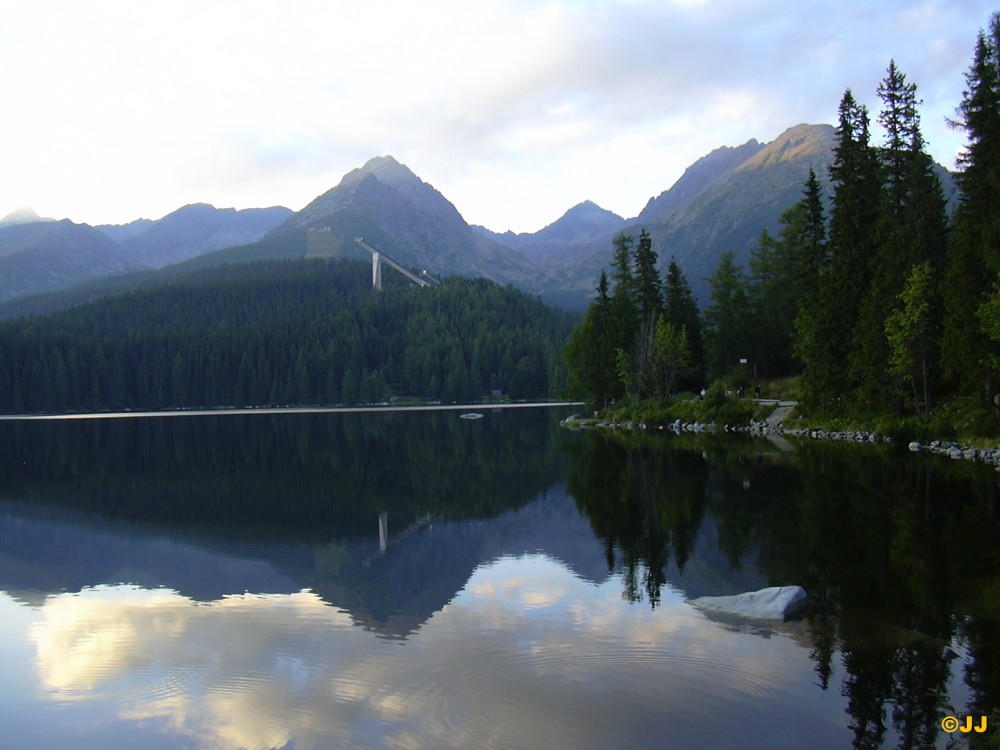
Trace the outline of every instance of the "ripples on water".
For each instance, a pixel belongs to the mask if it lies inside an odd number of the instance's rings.
[[[262,748],[294,746],[351,747],[648,747],[650,737],[669,737],[680,746],[735,744],[762,729],[754,707],[795,700],[803,670],[808,674],[808,657],[787,633],[765,640],[717,626],[673,594],[656,610],[639,610],[621,599],[619,580],[591,584],[542,554],[507,558],[477,569],[464,590],[406,641],[380,640],[312,593],[234,596],[208,603],[194,602],[174,592],[125,586],[103,586],[47,598],[27,634],[37,653],[39,689],[44,701],[93,704],[95,716],[113,714],[132,725],[138,740],[149,732],[206,747]],[[90,728],[94,747],[101,743],[100,722]]]
[[[479,748],[787,748],[896,747],[897,690],[943,689],[955,706],[973,705],[963,680],[979,667],[972,646],[990,634],[989,619],[943,620],[963,627],[934,632],[934,611],[907,611],[909,591],[946,591],[947,575],[932,586],[902,579],[876,592],[910,619],[894,626],[873,610],[841,624],[824,645],[820,621],[754,624],[699,612],[685,599],[761,587],[788,570],[833,598],[855,581],[875,582],[876,571],[938,549],[934,529],[952,524],[982,534],[961,515],[922,527],[932,500],[918,494],[914,516],[906,473],[885,481],[885,464],[871,464],[875,503],[842,456],[818,455],[814,474],[795,473],[782,456],[709,446],[673,451],[600,442],[567,455],[552,419],[491,414],[477,421],[409,414],[405,419],[314,415],[159,422],[155,419],[17,427],[14,440],[0,445],[0,664],[0,715],[8,742],[23,748]],[[885,530],[884,518],[911,523],[889,554],[849,526]],[[888,486],[904,482],[903,501],[883,511]],[[958,572],[978,560],[945,560]],[[802,534],[819,518],[821,535]],[[996,491],[975,500],[988,508]],[[855,481],[847,495],[835,481]],[[973,674],[988,687],[990,671]],[[929,472],[915,486],[931,487]]]

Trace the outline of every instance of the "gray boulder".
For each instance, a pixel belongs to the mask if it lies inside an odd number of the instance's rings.
[[[691,604],[702,609],[758,619],[786,620],[793,616],[805,606],[808,596],[801,586],[784,586],[782,587],[772,587],[731,596],[703,597],[692,600]]]

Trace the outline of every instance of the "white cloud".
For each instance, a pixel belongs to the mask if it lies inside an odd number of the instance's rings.
[[[627,216],[636,214],[649,196],[667,188],[687,165],[716,146],[770,139],[797,122],[833,121],[841,92],[848,87],[869,103],[891,56],[921,89],[926,137],[937,158],[949,163],[962,139],[942,124],[958,102],[978,29],[993,10],[986,2],[804,3],[754,2],[591,2],[511,0],[417,3],[389,0],[370,2],[135,2],[44,0],[8,8],[0,37],[0,76],[10,118],[4,123],[4,178],[0,187],[0,213],[29,202],[42,212],[94,223],[160,216],[195,199],[240,207],[278,203],[297,209],[373,155],[392,153],[451,199],[469,220],[498,229],[535,230],[586,197]]]

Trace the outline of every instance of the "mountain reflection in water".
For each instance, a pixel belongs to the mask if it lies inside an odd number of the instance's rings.
[[[672,747],[746,746],[885,747],[946,745],[939,720],[950,713],[988,715],[998,696],[996,477],[972,467],[848,446],[803,445],[786,453],[763,441],[570,434],[557,427],[558,413],[525,411],[469,421],[452,414],[268,416],[0,425],[0,632],[0,656],[12,666],[6,681],[8,734],[22,747],[136,745],[148,747],[645,747],[668,736]],[[753,623],[698,613],[685,600],[787,583],[801,583],[814,598],[810,615],[797,623]]]

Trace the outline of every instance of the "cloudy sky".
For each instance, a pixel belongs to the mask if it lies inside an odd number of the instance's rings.
[[[497,230],[535,231],[586,198],[629,218],[677,179],[686,166],[718,146],[771,140],[792,124],[834,122],[838,101],[847,87],[876,114],[876,88],[891,57],[919,90],[924,134],[934,158],[951,168],[964,138],[945,124],[959,102],[976,37],[996,5],[984,0],[809,0],[442,0],[290,1],[267,0],[149,1],[1,0],[0,82],[4,103],[0,216],[28,204],[43,215],[94,224],[160,217],[184,204],[199,201],[240,208],[280,204],[298,210],[373,155],[391,154],[448,197],[468,221]]]

